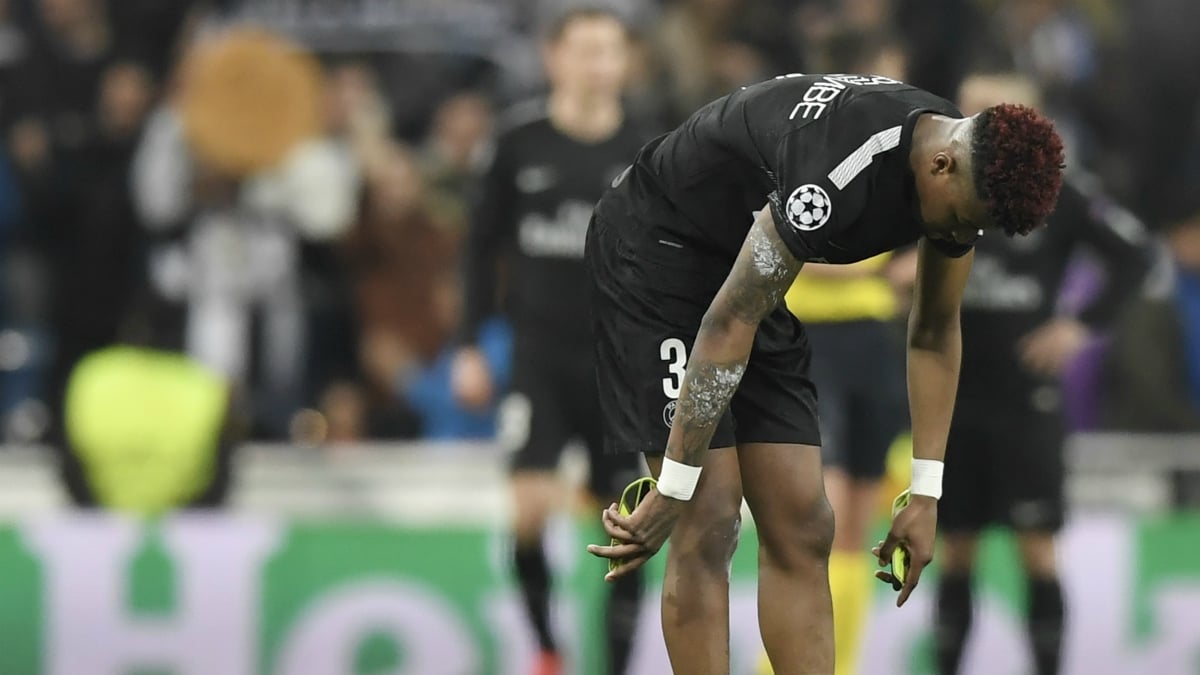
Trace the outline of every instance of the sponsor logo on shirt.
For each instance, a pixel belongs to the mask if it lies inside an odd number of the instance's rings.
[[[568,200],[561,203],[555,213],[548,217],[540,213],[527,213],[518,224],[518,242],[521,252],[531,257],[583,259],[585,250],[587,230],[594,207],[589,203],[577,200]]]

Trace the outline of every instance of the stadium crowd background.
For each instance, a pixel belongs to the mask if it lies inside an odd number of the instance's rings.
[[[530,2],[162,2],[82,0],[7,0],[0,4],[0,117],[4,139],[0,181],[0,398],[4,438],[17,443],[52,439],[64,384],[82,355],[130,339],[133,326],[151,326],[155,344],[187,353],[237,384],[242,433],[252,439],[334,443],[370,439],[476,437],[491,433],[488,422],[457,409],[449,392],[446,353],[459,311],[457,263],[475,177],[485,164],[498,111],[540,91],[537,29],[557,4]],[[1041,86],[1046,106],[1069,139],[1071,163],[1099,174],[1110,192],[1159,233],[1175,232],[1177,258],[1194,266],[1200,185],[1200,48],[1185,27],[1197,25],[1197,5],[1183,0],[1126,3],[1098,0],[772,2],[741,0],[679,0],[627,6],[638,37],[638,55],[629,109],[654,128],[667,129],[703,103],[733,88],[785,72],[822,71],[840,46],[860,39],[894,44],[909,81],[954,99],[960,80],[973,69],[1017,69]],[[240,178],[198,161],[179,129],[180,63],[195,42],[227,25],[257,24],[308,47],[321,62],[324,118],[316,134],[279,166]],[[1169,381],[1140,382],[1127,366],[1109,368],[1090,385],[1087,423],[1162,432],[1200,427],[1200,404],[1191,381],[1191,406],[1158,405],[1140,398],[1182,392]],[[1182,356],[1194,362],[1199,336],[1188,331]],[[1159,377],[1187,371],[1187,361],[1152,370]],[[1125,399],[1142,400],[1141,415],[1122,406]],[[1086,264],[1077,275],[1086,293]]]

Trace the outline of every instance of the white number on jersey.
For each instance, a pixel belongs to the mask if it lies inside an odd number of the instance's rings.
[[[686,369],[687,355],[685,342],[677,338],[668,338],[660,344],[660,358],[668,364],[669,376],[662,379],[662,383],[664,395],[671,399],[677,399],[680,395]]]

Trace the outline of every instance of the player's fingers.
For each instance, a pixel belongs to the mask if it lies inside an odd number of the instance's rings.
[[[626,534],[620,538],[632,542],[642,542],[642,537],[636,533],[629,517],[623,516],[611,506],[602,516],[602,520],[607,530],[610,525]]]
[[[900,591],[903,585],[890,573],[882,570],[876,572],[875,577],[891,586],[893,591]]]
[[[619,525],[611,519],[609,510],[602,513],[602,524],[607,534],[611,537],[619,541],[627,543],[639,543],[635,535]]]
[[[1023,360],[1028,363],[1034,362],[1043,358],[1047,354],[1049,345],[1043,337],[1041,333],[1036,332],[1026,336],[1020,341],[1017,348]]]
[[[613,581],[638,569],[651,557],[652,553],[646,553],[637,557],[625,560],[620,566],[606,574],[605,581]]]
[[[614,505],[607,511],[608,515],[616,525],[617,525],[628,531],[633,532],[635,529],[632,524],[632,514],[628,515],[622,515]]]
[[[881,552],[884,542],[881,541],[871,549],[872,554],[878,558],[878,563],[880,567],[886,567],[889,563],[889,559],[884,557]]]
[[[905,576],[905,581],[897,599],[897,607],[902,607],[918,584],[921,573],[927,562],[914,560],[910,564],[910,566]]]
[[[1033,341],[1028,346],[1026,350],[1026,363],[1035,369],[1040,370],[1044,368],[1049,361],[1051,356],[1051,352],[1047,345],[1040,341]]]
[[[645,547],[635,543],[619,543],[621,544],[603,546],[594,544],[587,547],[588,552],[600,558],[613,559],[621,560],[635,555],[644,554],[646,550]]]
[[[1063,360],[1063,356],[1059,347],[1051,342],[1047,342],[1042,347],[1038,354],[1037,368],[1039,373],[1045,376],[1053,376],[1057,373]]]
[[[893,530],[888,533],[885,539],[879,546],[879,556],[882,561],[886,561],[890,564],[891,557],[895,549],[901,542],[901,539]]]

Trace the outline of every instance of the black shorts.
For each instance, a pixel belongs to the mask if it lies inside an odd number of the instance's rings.
[[[939,504],[939,522],[943,532],[977,532],[990,525],[1001,525],[1020,531],[1054,533],[1062,527],[1065,515],[1064,482],[1064,427],[1059,414],[1015,410],[1007,411],[964,409],[960,406],[955,415],[948,441],[942,497]]]
[[[607,452],[663,455],[688,357],[705,311],[723,282],[731,263],[704,249],[702,244],[678,235],[680,228],[663,228],[669,213],[637,213],[626,207],[622,224],[616,224],[599,208],[588,231],[587,259],[593,280],[592,302],[598,384]],[[801,325],[782,305],[760,325],[745,373],[728,409],[717,426],[709,447],[729,447],[746,443],[778,443],[820,445],[815,389],[808,376],[810,348]],[[605,199],[615,199],[611,190]]]
[[[855,479],[879,480],[885,472],[888,451],[895,438],[908,424],[903,337],[887,322],[875,320],[830,323],[810,323],[806,325],[814,356],[812,376],[817,388],[822,437],[822,458],[825,466],[838,467]]]
[[[501,445],[513,453],[510,468],[513,472],[528,471],[554,471],[568,442],[573,439],[581,440],[588,451],[590,468],[588,486],[593,495],[606,500],[617,499],[625,486],[644,474],[637,456],[617,456],[604,453],[594,370],[589,354],[590,346],[586,346],[579,350],[543,350],[536,353],[518,348],[514,357],[514,370],[511,388],[499,407],[497,436]]]

